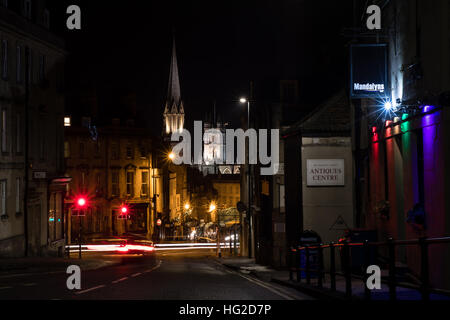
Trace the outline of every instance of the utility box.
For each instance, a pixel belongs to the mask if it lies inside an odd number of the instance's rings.
[[[319,246],[322,242],[321,238],[317,232],[309,230],[304,230],[300,236],[299,245],[300,247],[307,246]],[[309,249],[309,266],[310,270],[318,270],[320,266],[319,251],[318,249]],[[300,268],[304,270],[301,271],[301,277],[306,279],[307,274],[305,270],[306,269],[307,259],[306,250],[302,250],[300,253]],[[309,273],[310,278],[317,278],[319,274],[315,271]]]

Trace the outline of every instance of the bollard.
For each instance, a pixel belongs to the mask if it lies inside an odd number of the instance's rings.
[[[309,247],[310,246],[306,245],[305,253],[306,265],[306,279],[308,286],[311,282],[310,267],[310,256]]]
[[[289,275],[289,280],[292,281],[293,281],[293,267],[294,267],[292,262],[293,260],[293,254],[294,250],[291,246],[289,249],[288,259]]]
[[[301,252],[299,248],[297,248],[296,253],[296,262],[297,278],[297,282],[301,282],[301,269],[300,271],[301,265]]]
[[[330,245],[330,281],[331,289],[333,292],[336,291],[336,276],[335,257],[335,246],[334,242],[331,242]]]
[[[350,254],[350,248],[347,240],[345,240],[343,245],[342,264],[344,270],[345,280],[346,286],[345,284],[346,290],[345,292],[348,299],[352,297],[352,282],[351,275]]]
[[[428,301],[430,297],[429,296],[430,292],[429,291],[429,262],[428,249],[428,245],[426,241],[426,238],[420,238],[419,241],[420,248],[421,254],[421,284],[420,289],[422,297],[422,300],[427,301]]]
[[[367,300],[371,300],[371,290],[368,288],[367,283],[369,276],[367,273],[367,270],[370,265],[370,249],[368,240],[366,240],[365,239],[363,248],[364,254],[364,268],[363,272],[364,276],[364,289],[365,287],[364,295],[364,299]]]
[[[395,265],[395,244],[393,239],[389,237],[388,242],[389,262],[389,294],[390,300],[396,300],[396,286]]]
[[[323,267],[323,244],[320,244],[318,250],[318,287],[321,288],[323,287],[323,276],[324,272]]]

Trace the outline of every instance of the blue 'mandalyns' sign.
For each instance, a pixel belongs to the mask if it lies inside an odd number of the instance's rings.
[[[359,44],[350,46],[350,96],[353,98],[384,98],[389,96],[387,61],[387,44]]]

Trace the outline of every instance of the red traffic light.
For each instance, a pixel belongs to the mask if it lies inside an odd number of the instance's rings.
[[[88,203],[87,199],[85,197],[81,196],[76,199],[75,203],[78,209],[82,209],[86,207]]]
[[[128,208],[126,206],[122,206],[120,210],[122,214],[126,214],[128,212]]]

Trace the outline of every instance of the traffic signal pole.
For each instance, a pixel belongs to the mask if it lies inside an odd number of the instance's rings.
[[[79,213],[79,259],[82,259],[82,246],[81,242],[82,230],[82,217]]]

